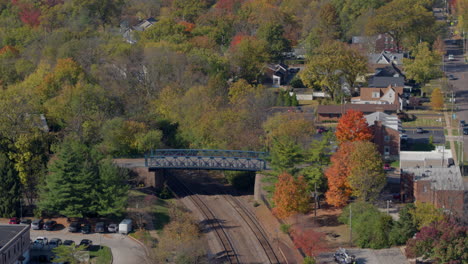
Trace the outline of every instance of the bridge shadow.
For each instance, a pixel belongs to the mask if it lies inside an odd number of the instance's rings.
[[[206,219],[200,222],[200,231],[203,233],[207,233],[211,231],[214,231],[218,229],[230,229],[240,227],[238,226],[229,226],[225,225],[226,221],[222,219],[214,218],[216,219]],[[220,225],[217,224],[220,223]]]

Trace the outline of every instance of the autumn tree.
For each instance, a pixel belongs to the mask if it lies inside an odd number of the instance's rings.
[[[328,185],[328,189],[325,194],[326,202],[331,205],[339,207],[345,206],[352,192],[352,190],[349,184],[347,179],[351,171],[350,156],[353,150],[353,144],[350,142],[345,142],[340,145],[337,151],[331,157],[331,164],[329,168],[325,171],[325,175],[327,179]]]
[[[352,143],[353,145],[353,149],[350,155],[349,160],[351,168],[350,173],[347,180],[352,190],[353,195],[364,201],[371,201],[375,200],[382,190],[386,183],[386,177],[383,168],[383,162],[380,154],[377,149],[377,147],[374,143],[367,141],[356,141]]]
[[[338,39],[340,36],[340,20],[337,11],[335,7],[332,3],[326,3],[320,8],[319,15],[319,19],[316,31],[322,40],[329,39]]]
[[[443,107],[444,103],[444,99],[443,94],[440,89],[441,88],[435,88],[432,93],[431,96],[431,107],[436,110],[441,110]]]
[[[440,64],[440,57],[437,52],[431,51],[427,42],[421,42],[412,50],[411,54],[414,59],[403,59],[405,65],[404,67],[407,77],[421,84],[426,84],[429,80],[440,77],[442,74],[439,64]],[[421,94],[423,91],[421,88]]]
[[[352,110],[349,110],[339,119],[335,134],[337,140],[340,144],[347,141],[366,141],[371,140],[373,136],[372,132],[367,123],[363,113],[359,111]]]
[[[415,206],[410,212],[413,218],[414,222],[418,229],[420,229],[425,226],[429,226],[432,223],[442,220],[444,216],[441,209],[436,208],[433,204],[416,201]]]
[[[254,37],[246,37],[241,40],[239,44],[231,47],[229,51],[229,57],[231,60],[233,70],[239,77],[244,79],[251,83],[257,80],[263,72],[265,64],[270,58],[267,49],[267,44],[264,40],[260,40]]]
[[[325,92],[330,95],[331,99],[334,100],[342,96],[341,83],[341,78],[343,78],[353,87],[359,74],[364,74],[367,70],[367,59],[352,48],[345,46],[345,44],[338,41],[326,41],[321,46],[314,50],[313,54],[309,57],[304,70],[300,72],[300,77],[304,84],[310,87],[318,86]]]
[[[278,60],[282,58],[282,52],[287,52],[290,48],[290,44],[289,40],[284,37],[285,32],[282,24],[276,23],[264,23],[266,24],[261,24],[258,30],[257,35],[258,38],[263,40],[267,43],[268,53],[272,55],[272,58]]]
[[[308,228],[294,227],[291,233],[292,239],[294,244],[296,248],[301,249],[307,256],[312,257],[316,257],[321,253],[326,252],[330,250],[326,238],[326,234],[321,232],[316,231],[312,228]]]
[[[286,113],[278,113],[274,115],[269,117],[263,124],[263,129],[265,133],[265,143],[269,148],[272,144],[274,138],[285,137],[289,138],[295,143],[301,145],[305,144],[314,133],[314,122],[302,115],[295,113],[288,112]]]
[[[290,174],[283,172],[278,177],[278,181],[275,186],[275,191],[273,197],[273,201],[276,207],[272,210],[276,216],[280,218],[286,218],[296,213],[306,213],[309,209],[309,196],[306,189],[306,185],[304,177],[300,176],[296,179]]]
[[[468,243],[468,228],[464,225],[455,221],[453,218],[445,218],[440,220],[422,228],[415,236],[406,243],[406,253],[409,258],[422,257],[424,259],[430,259],[434,260],[438,263],[468,263],[468,253],[466,246]]]

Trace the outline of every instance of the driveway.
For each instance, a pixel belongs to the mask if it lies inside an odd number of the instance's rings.
[[[47,237],[49,240],[53,238],[59,238],[63,240],[72,240],[78,245],[82,239],[89,239],[93,241],[93,245],[97,245],[101,244],[107,246],[111,249],[113,256],[113,264],[143,264],[147,263],[145,250],[141,245],[125,235],[111,233],[107,234],[88,234],[84,235],[80,233],[71,233],[66,229],[56,231],[30,230],[31,241],[37,237],[42,236]]]

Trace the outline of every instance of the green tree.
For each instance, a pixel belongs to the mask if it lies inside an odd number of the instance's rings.
[[[411,38],[419,40],[427,40],[428,36],[428,29],[434,28],[435,20],[431,10],[422,3],[424,1],[416,0],[394,0],[376,10],[375,15],[370,20],[366,26],[366,30],[369,35],[384,33],[391,35],[396,43],[398,50],[401,50],[403,38]]]
[[[350,157],[351,169],[348,179],[349,184],[353,191],[353,194],[363,201],[371,201],[376,199],[385,185],[386,183],[386,177],[383,168],[383,164],[381,156],[377,149],[376,145],[374,143],[366,141],[357,141],[353,143],[354,147]]]
[[[320,86],[324,92],[328,93],[333,101],[342,95],[341,86],[341,80],[342,76],[353,87],[358,76],[358,75],[363,74],[367,71],[367,59],[361,55],[354,49],[346,47],[343,43],[336,41],[328,41],[323,43],[320,47],[315,50],[306,63],[306,68],[300,72],[300,77],[304,84],[305,84],[309,87]]]
[[[429,226],[431,223],[439,221],[443,219],[444,218],[444,214],[443,214],[441,209],[436,208],[433,204],[429,203],[420,202],[416,201],[415,206],[410,212],[413,218],[415,226],[416,225],[418,229],[418,230],[425,226]]]
[[[19,207],[21,196],[20,186],[21,186],[19,177],[17,172],[14,167],[14,165],[7,157],[4,153],[0,152],[0,211],[0,217],[4,217],[7,218],[17,216],[17,212],[19,211]]]
[[[246,37],[240,41],[240,43],[236,45],[231,47],[229,51],[229,57],[231,60],[233,71],[238,74],[238,77],[246,80],[251,83],[258,80],[263,71],[265,63],[270,59],[267,49],[267,43],[263,40],[259,40],[253,37]]]
[[[329,39],[339,39],[341,34],[340,29],[340,20],[337,11],[335,7],[332,3],[326,3],[320,8],[319,15],[319,19],[316,31],[322,40]]]
[[[321,140],[314,140],[304,155],[304,161],[310,165],[301,170],[301,175],[305,175],[304,176],[307,182],[309,192],[313,192],[317,188],[318,191],[325,191],[325,187],[326,180],[324,176],[324,171],[326,167],[330,164],[330,156],[331,154],[330,141],[333,136],[332,132],[328,132],[324,134]]]
[[[264,40],[267,44],[267,49],[269,54],[271,54],[273,59],[278,60],[282,58],[282,52],[288,51],[290,48],[290,44],[289,40],[284,37],[285,32],[282,24],[277,23],[273,23],[269,23],[261,24],[257,32],[257,38]]]
[[[426,84],[429,80],[440,77],[442,73],[439,65],[440,63],[440,56],[435,52],[430,50],[428,42],[421,42],[412,52],[411,54],[414,59],[404,59],[404,67],[407,77],[421,84]],[[423,90],[420,91],[423,92]]]
[[[353,234],[353,241],[360,247],[377,249],[391,247],[391,242],[389,236],[392,229],[393,222],[391,216],[381,212],[372,204],[364,202],[356,202],[350,204],[343,209],[342,213],[339,217],[339,221],[349,225],[349,213],[351,209],[352,219],[351,221]]]
[[[402,245],[406,243],[408,239],[412,238],[418,230],[413,217],[411,213],[415,208],[414,204],[406,204],[399,212],[399,220],[395,222],[390,235],[390,239],[393,245]]]
[[[97,194],[96,211],[99,215],[112,216],[121,216],[124,212],[126,207],[128,195],[128,187],[125,183],[125,181],[128,177],[126,171],[115,166],[110,159],[104,159],[99,165],[99,189]]]
[[[302,151],[299,145],[293,141],[290,137],[277,137],[273,138],[272,147],[270,152],[271,154],[271,165],[277,172],[281,172],[286,171],[292,173],[296,170],[294,166],[301,160],[302,156]]]
[[[57,247],[52,250],[55,256],[55,259],[54,257],[55,262],[60,262],[74,264],[79,264],[80,262],[80,257],[85,250],[86,245],[76,246],[66,246],[62,245]]]

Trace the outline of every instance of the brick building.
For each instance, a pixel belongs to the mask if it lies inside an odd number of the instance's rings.
[[[30,225],[0,225],[0,264],[20,264],[29,262],[30,236]]]
[[[368,124],[371,128],[373,132],[373,141],[377,146],[379,151],[384,159],[390,159],[395,160],[399,158],[400,146],[400,142],[401,122],[397,116],[393,116],[380,112],[376,112],[365,116],[366,120]]]
[[[467,191],[465,190],[463,181],[459,167],[455,166],[449,167],[439,167],[435,168],[427,167],[406,168],[401,170],[401,179],[400,183],[402,196],[407,201],[413,200],[432,204],[438,208],[442,209],[446,212],[454,215],[466,221],[468,215],[466,209]]]

